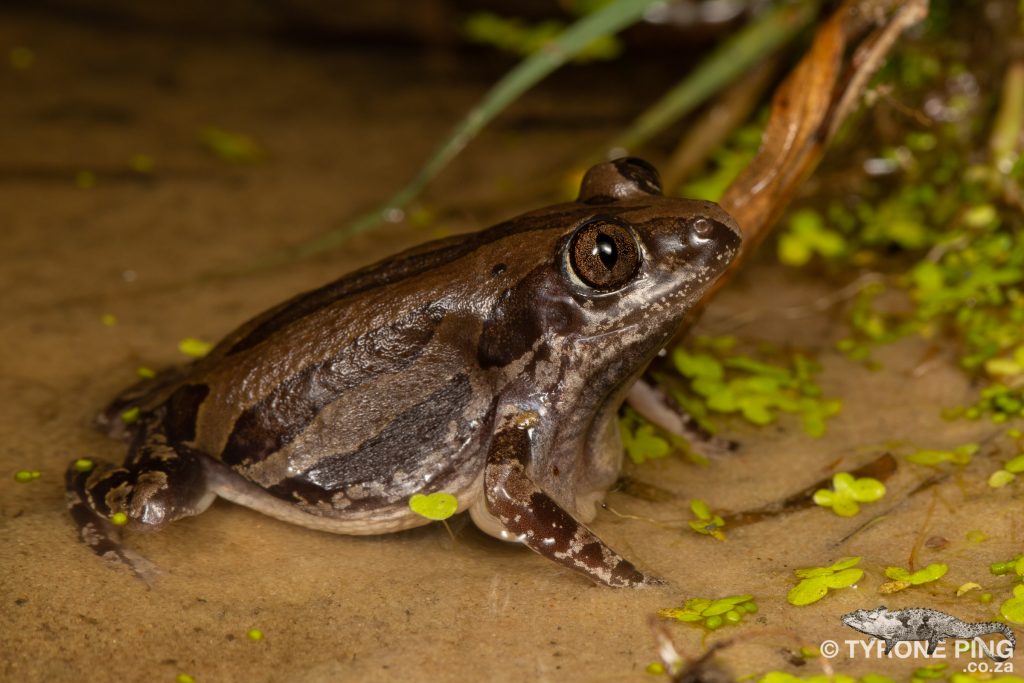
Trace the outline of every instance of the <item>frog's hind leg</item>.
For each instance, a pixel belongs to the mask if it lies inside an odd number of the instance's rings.
[[[529,477],[526,466],[530,456],[531,442],[530,431],[537,414],[523,414],[515,417],[494,433],[484,472],[484,495],[471,510],[474,522],[485,531],[493,531],[496,522],[501,526],[501,538],[520,541],[539,554],[588,577],[596,582],[615,587],[639,587],[659,585],[663,580],[643,573],[609,547],[588,528],[563,509]]]
[[[187,376],[192,367],[190,363],[182,366],[173,366],[160,371],[153,377],[142,379],[121,392],[94,418],[93,423],[98,430],[113,438],[122,439],[131,438],[133,431],[121,417],[125,412],[148,403],[154,396],[175,385]]]
[[[172,448],[164,443],[138,445],[124,467],[117,467],[107,463],[98,463],[89,471],[80,471],[73,462],[65,475],[67,505],[82,541],[103,559],[114,564],[127,566],[134,574],[149,584],[158,572],[150,562],[121,544],[121,527],[133,530],[156,530],[177,519],[199,513],[209,506],[215,496],[205,487],[205,469],[201,455],[183,446]]]

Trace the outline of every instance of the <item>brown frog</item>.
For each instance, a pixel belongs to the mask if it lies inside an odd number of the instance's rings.
[[[84,542],[100,555],[147,575],[147,562],[120,544],[120,527],[151,530],[205,510],[217,495],[293,524],[343,534],[381,534],[429,523],[408,507],[412,495],[447,491],[485,532],[525,546],[606,586],[640,586],[660,582],[618,555],[585,526],[619,473],[622,454],[615,416],[628,390],[740,248],[740,232],[732,219],[714,203],[663,197],[657,172],[643,160],[628,158],[596,165],[585,174],[577,201],[534,211],[482,231],[429,242],[286,301],[237,328],[202,359],[127,389],[98,419],[110,433],[130,441],[127,459],[121,466],[100,463],[86,473],[70,467],[66,479],[70,511]],[[127,426],[118,416],[137,407],[139,419]]]

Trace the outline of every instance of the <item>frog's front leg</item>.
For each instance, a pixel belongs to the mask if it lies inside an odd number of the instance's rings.
[[[125,465],[117,467],[107,463],[98,463],[89,471],[80,471],[73,462],[66,472],[66,494],[69,511],[82,541],[101,557],[115,564],[125,565],[148,584],[157,572],[149,561],[123,546],[121,542],[121,528],[146,531],[159,529],[174,520],[200,513],[208,507],[215,496],[207,487],[203,455],[180,444],[172,448],[160,435],[138,438]]]
[[[589,529],[562,508],[531,479],[526,466],[532,455],[531,431],[539,418],[535,412],[524,412],[507,418],[493,435],[484,472],[484,500],[487,512],[499,522],[510,540],[517,540],[543,556],[587,576],[596,582],[615,587],[642,587],[662,584],[662,580],[643,573],[609,547]]]

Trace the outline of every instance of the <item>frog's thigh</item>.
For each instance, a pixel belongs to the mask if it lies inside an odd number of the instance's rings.
[[[520,541],[541,555],[603,584],[615,587],[636,587],[660,584],[660,580],[643,573],[601,541],[594,533],[564,510],[529,477],[525,464],[530,458],[531,441],[526,421],[513,419],[501,426],[493,437],[484,474],[484,503],[478,502],[471,511],[474,520],[483,530],[493,534],[496,526],[500,525],[500,537]]]

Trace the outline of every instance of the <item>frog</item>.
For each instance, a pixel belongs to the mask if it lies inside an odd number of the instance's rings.
[[[665,196],[657,170],[645,160],[627,157],[596,164],[583,175],[576,200],[529,212],[480,231],[441,238],[391,256],[275,306],[232,331],[203,357],[139,381],[116,397],[94,421],[104,431],[128,444],[122,464],[102,461],[70,465],[65,478],[68,508],[81,541],[99,556],[150,582],[156,567],[123,543],[122,531],[152,531],[205,510],[219,497],[289,523],[336,534],[372,535],[396,532],[431,523],[409,507],[412,496],[448,493],[483,533],[524,546],[599,585],[637,588],[662,585],[659,576],[643,571],[600,539],[590,528],[602,500],[618,479],[624,455],[616,417],[630,389],[741,249],[741,230],[729,214],[714,202]]]

